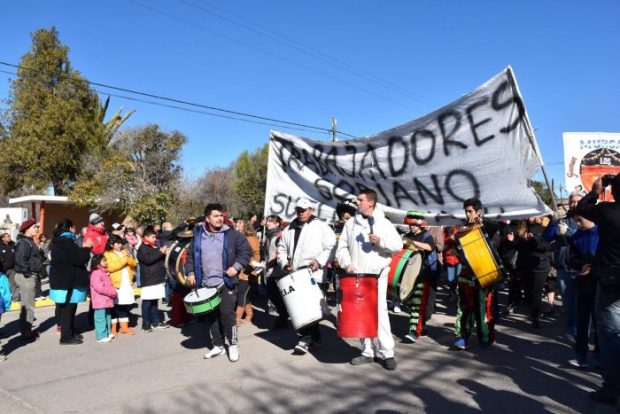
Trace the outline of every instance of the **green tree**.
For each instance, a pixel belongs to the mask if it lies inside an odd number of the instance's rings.
[[[118,211],[124,213],[141,222],[161,222],[171,214],[178,195],[182,170],[179,161],[182,148],[186,141],[186,137],[178,131],[167,133],[154,123],[144,127],[128,129],[120,132],[109,146],[108,155],[101,163],[85,163],[83,175],[88,178],[80,179],[69,197],[73,203],[83,206],[94,206],[101,211]]]
[[[242,202],[239,213],[245,215],[252,213],[262,214],[264,207],[266,186],[267,168],[269,146],[266,144],[261,148],[250,154],[248,151],[244,151],[240,154],[235,163],[235,185],[237,196]]]
[[[51,183],[58,194],[67,194],[80,173],[83,154],[100,140],[100,123],[97,117],[98,97],[78,71],[72,68],[68,57],[69,48],[60,42],[58,31],[53,27],[49,29],[41,29],[32,34],[32,49],[22,57],[16,79],[11,82],[7,124],[9,133],[0,143],[0,185],[5,193],[39,190],[46,187]]]
[[[530,183],[536,192],[541,198],[543,202],[547,205],[551,207],[553,206],[553,201],[552,194],[548,187],[542,182],[534,180],[533,179]]]

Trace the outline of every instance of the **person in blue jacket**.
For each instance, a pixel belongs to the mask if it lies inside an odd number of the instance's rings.
[[[230,362],[236,362],[239,358],[239,352],[236,321],[237,292],[238,274],[248,265],[251,255],[251,248],[246,237],[225,223],[224,210],[222,204],[212,203],[205,207],[205,223],[194,228],[194,237],[192,241],[192,248],[188,250],[186,265],[187,280],[190,286],[198,288],[214,288],[218,290],[221,298],[221,302],[218,308],[206,315],[212,341],[213,347],[203,358],[208,359],[225,354],[223,333],[229,342],[228,353]]]

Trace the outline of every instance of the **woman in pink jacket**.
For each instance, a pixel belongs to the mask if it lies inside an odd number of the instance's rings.
[[[113,286],[107,270],[107,262],[103,254],[93,256],[91,260],[91,269],[93,269],[90,279],[91,298],[92,306],[94,310],[94,321],[96,338],[97,342],[102,343],[110,342],[114,336],[111,333],[111,310],[114,306],[114,299],[117,295],[117,291]]]

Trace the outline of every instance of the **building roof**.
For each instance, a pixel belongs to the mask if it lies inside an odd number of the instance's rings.
[[[40,202],[44,201],[50,204],[68,204],[68,197],[64,196],[35,195],[27,195],[27,196],[12,198],[9,199],[9,204],[18,204],[36,202]]]

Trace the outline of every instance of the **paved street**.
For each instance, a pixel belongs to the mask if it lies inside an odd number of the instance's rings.
[[[441,294],[437,312],[429,323],[429,335],[412,344],[397,343],[396,354],[398,369],[390,373],[377,364],[354,367],[347,362],[358,353],[357,341],[339,339],[331,321],[322,322],[323,346],[304,356],[291,355],[296,339],[292,329],[284,331],[267,331],[274,318],[257,309],[254,325],[241,327],[240,342],[241,360],[233,365],[225,356],[204,361],[207,339],[204,324],[200,322],[182,329],[171,328],[150,333],[139,332],[133,337],[122,336],[107,344],[96,344],[93,331],[86,332],[84,345],[59,347],[54,327],[54,307],[37,308],[36,315],[42,338],[35,343],[23,346],[18,338],[17,311],[3,315],[1,327],[11,336],[3,340],[9,352],[7,361],[0,363],[0,413],[145,413],[293,412],[428,413],[614,413],[613,408],[590,402],[587,393],[601,383],[597,372],[568,369],[565,361],[571,357],[571,348],[562,335],[562,315],[544,321],[542,330],[531,329],[521,314],[502,319],[497,331],[497,345],[485,350],[479,349],[474,340],[470,351],[456,352],[446,350],[453,340],[454,307]],[[405,334],[407,317],[402,313],[392,316],[393,331],[398,338]],[[86,307],[83,303],[78,310],[78,326],[86,327]]]

